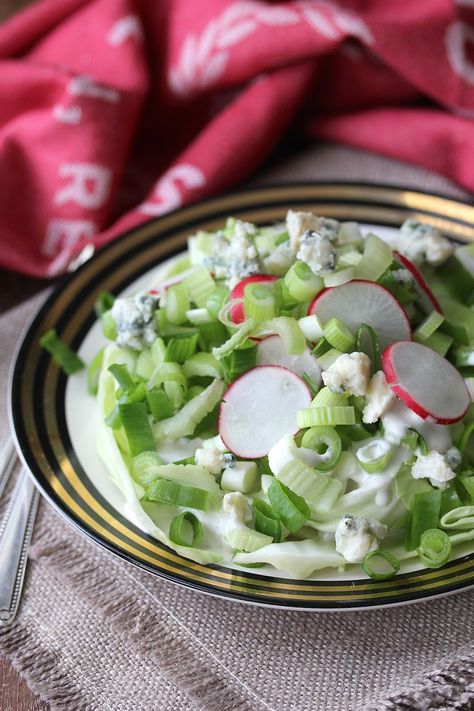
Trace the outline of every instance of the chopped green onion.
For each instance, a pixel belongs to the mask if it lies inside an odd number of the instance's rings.
[[[305,352],[306,348],[306,340],[296,319],[291,317],[280,316],[262,323],[254,335],[259,336],[275,334],[279,335],[287,352],[291,355],[299,355]]]
[[[386,580],[392,578],[400,570],[400,564],[397,558],[390,552],[382,549],[378,549],[368,553],[364,558],[362,565],[364,572],[371,578],[375,580]],[[386,563],[385,569],[375,568],[373,566],[376,561]]]
[[[155,467],[163,465],[164,463],[162,459],[156,451],[144,451],[132,459],[131,472],[134,480],[143,486],[146,486],[152,482],[156,477],[154,470]]]
[[[454,482],[454,486],[451,486],[442,491],[441,502],[441,508],[440,513],[441,517],[446,513],[451,510],[471,503],[470,499],[466,500],[465,498],[461,499],[457,492],[462,493],[464,498],[467,494],[466,490],[460,481],[457,478]]]
[[[211,378],[221,377],[222,373],[222,369],[221,364],[210,353],[202,352],[198,352],[188,359],[183,366],[183,372],[187,378],[200,377],[213,377]]]
[[[207,511],[210,504],[210,495],[208,491],[193,486],[189,486],[165,479],[158,478],[150,484],[147,490],[146,496],[148,501],[158,501],[170,505]]]
[[[227,299],[229,295],[229,290],[222,287],[216,287],[209,295],[206,302],[206,307],[207,311],[213,320],[218,321],[219,313]]]
[[[310,510],[305,500],[293,492],[281,482],[275,479],[270,486],[267,493],[273,508],[279,518],[289,531],[294,533],[300,529],[310,517]]]
[[[132,390],[128,392],[123,392],[118,399],[118,404],[141,402],[145,401],[147,392],[144,383],[140,382],[135,384]]]
[[[194,325],[197,325],[213,323],[214,321],[210,316],[206,308],[195,308],[193,309],[188,309],[186,312],[186,319]]]
[[[322,355],[318,357],[318,363],[322,370],[327,370],[337,359],[343,353],[336,349],[332,348]]]
[[[419,545],[422,533],[426,530],[438,527],[441,505],[441,490],[431,490],[422,493],[418,493],[413,496],[410,515],[410,523],[407,543],[406,547],[408,551],[415,550]]]
[[[454,509],[448,512],[441,517],[440,524],[442,528],[462,530],[470,530],[474,529],[474,506],[462,506],[456,509]]]
[[[355,270],[354,266],[347,266],[344,268],[336,270],[327,274],[323,278],[325,288],[339,286],[344,284],[352,280],[355,276]],[[357,255],[360,259],[361,255],[357,253]]]
[[[199,267],[185,278],[182,283],[187,289],[193,302],[195,303],[197,307],[206,307],[207,301],[208,298],[215,288],[215,284],[208,270],[204,267]]]
[[[272,543],[272,537],[265,535],[242,524],[239,524],[227,531],[226,538],[229,545],[235,550],[239,551],[252,552],[257,551],[261,548]]]
[[[474,477],[471,472],[465,473],[467,474],[462,473],[458,475],[455,481],[456,490],[458,494],[458,499],[460,496],[460,502],[457,506],[466,505],[470,505],[474,504]],[[451,508],[456,508],[456,506],[452,506]]]
[[[257,346],[248,341],[240,348],[238,348],[228,355],[222,358],[221,363],[226,383],[230,383],[232,382],[241,375],[256,366]]]
[[[409,428],[406,433],[401,443],[408,447],[414,452],[418,448],[421,455],[426,456],[428,453],[428,446],[425,439],[417,430],[413,428]]]
[[[132,378],[129,372],[127,365],[114,363],[115,364],[110,365],[108,369],[115,379],[117,381],[118,385],[123,392],[128,393],[132,392],[134,389],[136,384]]]
[[[212,348],[212,355],[218,360],[228,355],[241,346],[242,346],[249,335],[254,329],[255,323],[253,319],[250,318],[243,322],[230,338],[225,343],[218,347]]]
[[[136,362],[135,373],[139,376],[145,380],[149,380],[152,376],[156,365],[154,360],[150,349],[146,348],[141,351],[138,356]]]
[[[156,338],[152,345],[150,350],[153,361],[156,367],[157,366],[161,365],[164,361],[166,353],[166,346],[162,338]]]
[[[49,329],[40,339],[40,343],[42,347],[50,353],[54,360],[62,369],[65,374],[71,375],[81,370],[86,366],[78,355],[72,351],[70,347],[63,341],[59,338],[55,329]]]
[[[325,338],[332,347],[340,351],[345,352],[352,351],[355,344],[355,338],[350,330],[341,320],[336,317],[334,317],[324,324],[323,330]]]
[[[117,332],[116,323],[111,311],[110,310],[102,314],[101,321],[102,328],[103,334],[108,340],[116,340],[117,336]]]
[[[153,451],[156,447],[152,431],[149,423],[146,404],[142,402],[118,404],[118,409],[127,440],[129,445],[130,453],[132,457],[136,456],[144,451]]]
[[[284,283],[291,297],[300,302],[311,301],[324,287],[324,283],[321,277],[313,273],[310,267],[304,262],[300,261],[296,261],[287,272],[284,278]]]
[[[303,372],[301,376],[303,380],[306,384],[308,387],[313,398],[315,397],[317,393],[319,388],[318,385],[314,380],[307,372]]]
[[[466,367],[470,367],[474,366],[474,346],[459,346],[455,351],[455,365],[459,368]]]
[[[88,392],[91,395],[97,395],[98,389],[98,382],[102,366],[104,355],[104,348],[101,348],[91,362],[87,369]]]
[[[176,363],[183,364],[195,354],[198,344],[199,335],[196,334],[189,337],[179,338],[171,338],[168,342],[166,349],[165,362]]]
[[[165,439],[173,440],[193,434],[197,426],[207,415],[213,411],[220,401],[222,397],[224,389],[224,382],[216,379],[201,393],[185,404],[180,411],[171,417],[158,422],[153,425],[153,430],[157,439]]]
[[[355,347],[356,351],[363,352],[370,357],[373,372],[377,372],[381,369],[381,365],[380,342],[377,334],[371,325],[363,323],[359,326],[356,335],[356,340]]]
[[[202,324],[198,327],[199,331],[199,345],[201,349],[207,351],[215,347],[219,347],[227,341],[229,335],[226,327],[218,321],[207,324]]]
[[[185,396],[184,387],[179,383],[172,381],[168,381],[163,384],[164,391],[169,400],[173,410],[179,410],[183,404],[185,400]]]
[[[457,447],[463,457],[463,459],[467,459],[468,450],[468,446],[470,442],[472,435],[474,431],[474,421],[469,423],[465,426],[461,436],[457,444]]]
[[[337,432],[332,428],[328,427],[313,427],[304,432],[300,446],[313,450],[319,454],[325,455],[325,459],[316,464],[315,468],[320,471],[330,471],[335,467],[339,459],[342,449],[341,439]]]
[[[247,317],[252,319],[256,322],[262,322],[276,317],[276,300],[273,288],[267,284],[262,283],[250,282],[244,288],[244,297],[243,301],[244,307],[244,311]]]
[[[154,388],[166,382],[176,382],[186,388],[187,381],[182,367],[179,363],[164,362],[156,368],[150,380],[150,383]]]
[[[322,407],[345,406],[348,404],[348,393],[335,393],[327,386],[325,386],[318,391],[311,404],[311,407]]]
[[[319,358],[326,353],[331,350],[331,345],[324,336],[318,342],[311,353],[317,358]]]
[[[386,469],[393,457],[394,451],[393,449],[387,441],[383,439],[376,439],[356,451],[356,456],[361,466],[369,473],[377,473],[382,472]]]
[[[377,281],[390,266],[393,260],[393,255],[392,248],[385,242],[373,234],[369,233],[364,241],[364,252],[362,258],[356,266],[356,275],[357,279]]]
[[[104,314],[106,312],[111,310],[115,301],[115,297],[112,293],[103,291],[99,293],[94,305],[94,310],[98,318],[101,318]]]
[[[434,334],[444,321],[444,316],[437,311],[432,311],[416,329],[413,333],[413,339],[418,342],[423,343],[431,336]]]
[[[259,532],[272,537],[273,542],[279,542],[281,539],[281,522],[271,506],[262,499],[253,499],[253,507],[255,519],[255,529]]]
[[[424,345],[429,347],[444,357],[450,348],[453,343],[453,338],[450,336],[440,331],[436,331],[424,341]]]
[[[310,314],[312,315],[302,317],[297,321],[303,334],[307,340],[315,342],[323,337],[323,330],[318,318],[315,314]]]
[[[419,546],[417,550],[420,559],[424,565],[430,568],[439,568],[447,562],[451,553],[451,542],[448,535],[443,531],[436,529],[427,529],[422,533]]]
[[[180,325],[187,322],[186,312],[189,308],[189,292],[182,282],[179,284],[174,284],[166,289],[166,301],[165,312],[167,321],[176,325]]]
[[[297,426],[303,428],[326,425],[334,426],[337,425],[354,425],[356,421],[355,416],[355,411],[353,406],[337,406],[333,407],[313,407],[306,409],[297,411]]]
[[[169,539],[177,545],[188,547],[198,547],[202,540],[203,536],[203,526],[197,517],[189,511],[185,511],[174,518],[171,523],[169,531]]]

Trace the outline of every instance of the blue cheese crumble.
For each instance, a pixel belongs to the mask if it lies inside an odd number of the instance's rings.
[[[230,238],[221,231],[216,232],[213,255],[204,259],[204,265],[214,274],[217,279],[225,279],[228,287],[232,289],[236,284],[246,277],[261,272],[258,254],[254,243],[254,239],[257,231],[255,225],[236,219],[233,234]]]
[[[379,541],[387,534],[387,527],[377,521],[351,515],[345,513],[340,519],[336,527],[335,536],[336,551],[340,553],[348,562],[353,563],[362,562],[366,554],[379,548]]]
[[[334,270],[336,262],[336,251],[328,237],[319,232],[307,230],[302,236],[296,258],[307,264],[315,275]]]
[[[397,242],[397,246],[400,252],[417,265],[425,262],[430,265],[437,266],[446,261],[453,252],[453,247],[447,239],[443,237],[440,231],[431,225],[408,219],[402,224]]]
[[[336,240],[339,231],[340,223],[336,220],[315,215],[309,212],[300,212],[289,210],[286,217],[286,225],[289,237],[290,245],[293,251],[296,252],[305,233],[314,231],[331,241]]]
[[[121,347],[126,347],[139,351],[153,343],[157,336],[154,313],[158,306],[158,298],[146,292],[139,292],[134,298],[120,298],[116,299],[112,308],[112,316],[115,322],[117,331],[116,344]]]

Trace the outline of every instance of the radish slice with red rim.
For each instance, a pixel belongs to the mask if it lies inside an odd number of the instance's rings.
[[[381,349],[396,341],[411,339],[411,332],[410,323],[405,311],[396,298],[383,286],[375,282],[364,280],[353,280],[342,285],[325,289],[317,295],[309,307],[308,314],[316,314],[320,322],[324,324],[332,318],[337,316],[355,334],[360,324],[368,324],[375,330],[380,340]]]
[[[385,376],[394,393],[412,410],[422,418],[440,424],[451,424],[461,420],[470,404],[470,396],[463,378],[454,366],[446,359],[425,345],[410,341],[400,341],[389,346],[384,352],[382,358],[382,365]]]
[[[229,302],[238,299],[243,299],[245,286],[250,283],[261,282],[272,282],[279,278],[274,275],[256,274],[248,277],[239,282],[232,290],[229,296]],[[244,311],[243,302],[235,304],[230,311],[230,319],[236,324],[244,322],[246,318]]]
[[[262,458],[285,434],[295,435],[298,430],[296,415],[298,410],[309,407],[311,400],[310,391],[302,379],[296,374],[286,368],[269,365],[256,367],[243,375],[231,385],[224,395],[220,408],[219,421],[219,434],[226,447],[237,456],[248,459]]]
[[[440,305],[420,271],[417,268],[407,257],[398,252],[394,252],[394,258],[405,268],[409,271],[414,278],[414,285],[419,297],[420,306],[426,313],[430,313],[433,309],[441,313],[443,312]]]
[[[316,359],[312,354],[309,348],[304,351],[301,355],[290,355],[285,348],[284,344],[280,336],[276,335],[272,335],[260,341],[257,348],[257,365],[279,365],[284,367],[299,375],[307,374],[318,385],[321,380],[321,369]]]

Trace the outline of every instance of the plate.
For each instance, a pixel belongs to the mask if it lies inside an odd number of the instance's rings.
[[[474,241],[474,207],[452,199],[407,189],[367,184],[321,183],[283,185],[239,192],[198,203],[144,224],[111,243],[60,285],[34,317],[20,345],[12,372],[10,405],[12,425],[21,457],[42,493],[68,520],[100,545],[151,573],[200,591],[239,601],[286,608],[316,610],[327,609],[338,610],[395,605],[445,594],[474,585],[474,544],[440,570],[422,569],[413,565],[389,581],[371,581],[360,571],[318,576],[307,580],[294,580],[272,573],[219,566],[204,566],[183,558],[141,530],[127,519],[119,492],[110,481],[95,451],[94,428],[95,406],[85,389],[85,375],[66,378],[39,345],[40,335],[53,326],[67,343],[87,360],[98,350],[101,335],[93,313],[94,301],[101,290],[117,293],[134,289],[137,283],[159,264],[184,250],[187,236],[200,229],[215,231],[229,214],[261,225],[281,220],[289,208],[312,211],[342,220],[357,220],[388,235],[408,217],[431,223],[458,241]]]

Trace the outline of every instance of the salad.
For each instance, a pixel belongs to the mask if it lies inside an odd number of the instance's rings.
[[[203,564],[212,563],[278,571],[292,578],[306,578],[317,571],[359,566],[374,580],[395,576],[406,559],[436,569],[450,560],[456,547],[474,536],[474,336],[474,246],[454,246],[432,225],[407,219],[390,242],[352,223],[289,210],[285,222],[262,227],[230,217],[215,233],[200,231],[188,239],[188,252],[157,273],[149,289],[125,298],[102,292],[95,307],[105,336],[103,347],[88,368],[89,389],[102,415],[96,444],[101,458],[126,500],[127,515],[133,522],[183,556]],[[69,375],[84,366],[52,330],[41,341]]]

